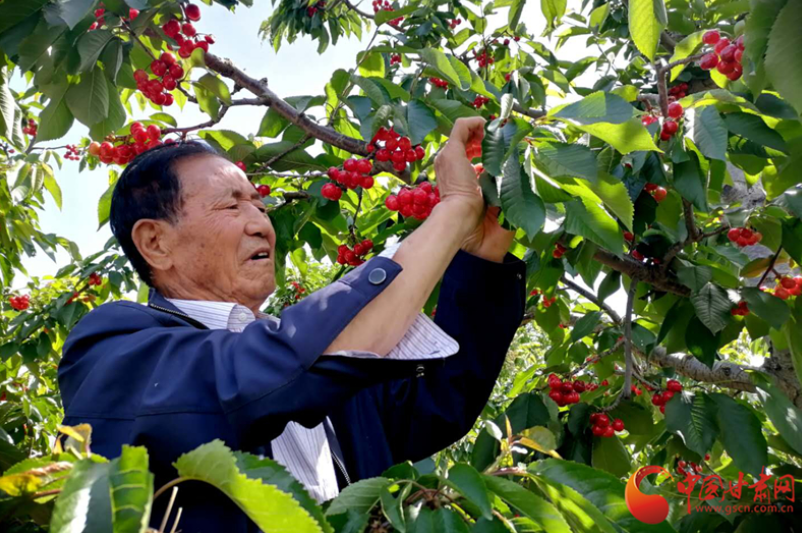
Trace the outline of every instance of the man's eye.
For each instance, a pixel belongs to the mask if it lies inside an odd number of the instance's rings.
[[[228,205],[227,209],[238,209],[238,204],[233,204],[229,206]]]

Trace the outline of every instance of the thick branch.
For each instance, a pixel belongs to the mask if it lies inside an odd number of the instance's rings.
[[[218,57],[208,52],[205,56],[206,65],[223,76],[230,79],[259,97],[264,104],[274,109],[277,113],[308,134],[326,143],[340,148],[350,153],[364,156],[368,156],[367,143],[344,135],[331,128],[319,124],[300,112],[269,89],[266,83],[251,77],[227,60]]]
[[[683,285],[674,277],[658,268],[645,265],[633,259],[629,256],[620,257],[605,250],[599,248],[593,258],[611,268],[627,276],[649,284],[655,289],[662,292],[666,292],[682,296],[689,296],[690,292],[689,288]]]
[[[677,44],[675,40],[665,31],[661,32],[660,39],[660,44],[669,52],[673,53]]]
[[[601,309],[617,324],[621,324],[621,318],[616,311],[602,301],[594,294],[592,292],[585,289],[569,279],[564,275],[561,280],[563,284],[564,284],[572,290],[598,306]]]
[[[674,354],[668,354],[664,347],[658,346],[652,352],[648,359],[652,363],[662,367],[672,367],[680,374],[699,382],[714,383],[723,387],[746,391],[754,392],[755,388],[748,374],[741,365],[724,361],[716,361],[711,369],[692,355]]]
[[[624,320],[625,360],[625,371],[624,388],[622,392],[623,399],[629,399],[631,395],[633,366],[632,339],[632,316],[635,296],[637,289],[638,279],[631,278]]]

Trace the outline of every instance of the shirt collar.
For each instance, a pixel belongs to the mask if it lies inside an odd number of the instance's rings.
[[[225,302],[175,299],[166,298],[166,300],[184,313],[200,322],[210,329],[230,329],[230,324],[237,324],[243,327],[258,318],[265,318],[269,316],[259,312],[257,316],[248,308],[233,302]]]

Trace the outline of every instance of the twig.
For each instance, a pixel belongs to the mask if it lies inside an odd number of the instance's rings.
[[[164,515],[159,529],[159,533],[164,533],[164,532],[176,498],[178,490],[178,486],[174,486],[172,491],[171,496]],[[155,500],[156,495],[153,499]]]
[[[274,156],[262,165],[265,169],[269,167],[284,157],[288,154],[302,146],[311,138],[311,135],[307,134],[293,145],[285,150]]]
[[[513,103],[513,111],[530,117],[534,119],[540,119],[546,115],[545,111],[522,107],[519,103]]]
[[[186,481],[190,478],[183,477],[179,477],[172,480],[161,487],[157,490],[153,497],[153,502],[162,494],[167,490],[184,481]]]
[[[360,10],[355,6],[348,0],[341,0],[347,7],[355,12],[361,16],[373,20],[375,19],[375,15],[370,14]]]
[[[183,509],[182,507],[179,507],[177,513],[175,520],[171,529],[170,533],[176,533],[177,528],[181,518]]]
[[[660,36],[660,44],[670,52],[673,53],[677,44],[676,42],[667,32],[663,31]]]
[[[659,291],[675,294],[681,296],[690,296],[690,289],[682,284],[667,272],[657,268],[650,267],[633,259],[629,255],[620,257],[604,249],[598,249],[594,255],[594,259],[611,268],[631,278],[637,279],[642,282],[650,284],[653,288]]]
[[[664,117],[668,117],[668,91],[665,73],[655,62],[654,67],[656,72],[659,101],[661,112]]]
[[[624,388],[621,393],[624,399],[629,399],[631,395],[633,365],[632,342],[632,314],[634,305],[634,301],[637,288],[638,280],[632,277],[630,284],[624,320],[625,365],[625,371]]]
[[[610,307],[599,299],[596,295],[580,286],[564,275],[561,279],[562,283],[564,284],[572,290],[598,306],[601,309],[617,324],[621,325],[621,317]]]
[[[222,120],[229,108],[227,105],[223,105],[219,110],[217,118],[213,118],[205,122],[192,126],[180,128],[165,128],[163,131],[164,134],[176,133],[185,134],[192,131],[211,127],[218,123]]]
[[[781,246],[779,246],[777,251],[771,259],[769,264],[766,270],[761,277],[757,285],[758,288],[760,288],[768,275],[774,268],[774,266],[783,248],[781,244]]]

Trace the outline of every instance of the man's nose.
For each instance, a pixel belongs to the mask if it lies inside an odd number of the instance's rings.
[[[264,238],[268,238],[272,236],[273,232],[272,224],[268,216],[254,207],[253,212],[249,214],[249,219],[245,228],[246,233],[251,236],[259,236]]]

